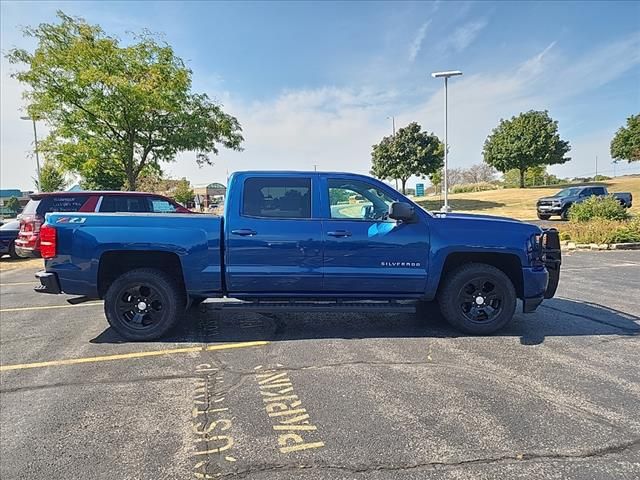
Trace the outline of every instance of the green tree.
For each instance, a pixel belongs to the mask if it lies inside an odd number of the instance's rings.
[[[640,161],[640,114],[628,117],[626,127],[621,127],[616,133],[610,144],[610,149],[611,157],[616,160],[626,160],[629,162]]]
[[[512,169],[518,169],[520,178],[519,182],[520,188],[525,188],[525,173],[529,168],[541,165],[563,164],[571,159],[564,156],[570,149],[569,142],[562,140],[558,133],[557,121],[552,120],[546,111],[530,111],[513,117],[509,120],[501,120],[499,125],[492,132],[485,141],[483,151],[484,161],[501,172],[505,173]]]
[[[44,192],[62,191],[68,184],[64,174],[60,167],[50,160],[46,160],[40,171],[39,179],[34,180],[39,191]]]
[[[421,131],[421,127],[418,123],[414,122],[397,131],[395,136],[384,137],[380,143],[372,147],[372,166],[371,173],[375,176],[382,179],[400,179],[403,193],[405,193],[407,180],[413,175],[424,176],[432,174],[442,167],[443,163],[444,147],[436,135]]]
[[[193,190],[191,189],[189,181],[183,177],[177,184],[173,193],[173,197],[174,197],[176,201],[185,206],[190,202],[193,201],[195,195]]]
[[[439,169],[429,175],[429,179],[432,184],[434,187],[435,192],[439,192],[441,190],[441,186],[443,181],[443,169]]]
[[[167,43],[160,42],[146,31],[121,45],[118,39],[108,35],[98,26],[58,11],[59,22],[24,29],[24,36],[36,39],[37,47],[33,53],[23,49],[11,49],[6,56],[12,64],[26,65],[28,69],[12,74],[15,78],[29,87],[24,96],[28,102],[28,116],[45,119],[51,127],[51,132],[41,148],[68,170],[79,173],[93,185],[115,185],[124,176],[127,190],[136,190],[139,175],[147,166],[158,167],[163,162],[174,161],[178,152],[195,151],[198,165],[213,163],[208,154],[217,154],[219,146],[239,150],[243,139],[239,122],[206,95],[192,92],[192,73]]]
[[[8,209],[17,213],[21,210],[21,206],[19,201],[17,197],[13,196],[6,201],[5,206]]]

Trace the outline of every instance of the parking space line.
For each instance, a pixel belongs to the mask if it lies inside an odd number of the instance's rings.
[[[0,309],[0,313],[7,312],[27,311],[40,310],[54,309],[67,308],[76,308],[86,306],[92,306],[103,305],[103,302],[91,302],[89,303],[84,303],[73,305],[59,305],[43,306],[23,307],[19,307]]]
[[[5,283],[0,283],[0,287],[11,286],[30,285],[37,285],[37,282],[33,281],[29,282],[25,282]]]
[[[216,345],[199,346],[149,351],[127,353],[101,356],[77,358],[60,360],[10,365],[0,365],[0,372],[6,371],[57,366],[71,365],[89,363],[140,358],[147,357],[169,355],[183,353],[191,353],[195,352],[224,350],[253,347],[267,345],[269,341],[250,341]]]

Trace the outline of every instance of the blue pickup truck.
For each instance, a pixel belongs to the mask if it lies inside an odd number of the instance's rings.
[[[127,213],[49,213],[41,230],[41,254],[45,261],[45,270],[37,274],[41,284],[36,292],[78,294],[80,299],[104,299],[104,310],[109,324],[127,340],[151,340],[162,336],[174,326],[183,311],[207,298],[228,298],[218,304],[222,310],[281,311],[329,311],[385,312],[414,311],[418,302],[437,300],[445,320],[466,334],[489,334],[503,327],[513,317],[519,297],[525,313],[534,311],[544,298],[552,298],[558,285],[561,258],[557,231],[505,218],[465,214],[431,214],[384,183],[366,176],[344,173],[254,171],[232,174],[223,216],[175,214],[158,215]]]

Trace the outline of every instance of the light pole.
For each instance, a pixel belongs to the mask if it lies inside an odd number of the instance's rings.
[[[36,122],[35,118],[32,118],[28,116],[21,116],[20,119],[25,120],[31,120],[33,124],[34,138],[35,153],[37,168],[38,188],[40,191],[40,166],[38,148],[38,140],[37,135]]]
[[[443,178],[444,182],[444,204],[440,211],[449,213],[450,209],[448,202],[448,90],[447,92],[448,84],[448,80],[450,77],[463,75],[461,71],[444,71],[440,72],[432,72],[432,78],[444,78],[444,146],[444,173]]]
[[[393,120],[392,121],[392,133],[395,138],[396,129],[395,128],[395,116],[388,116],[385,118]]]
[[[394,138],[396,133],[395,124],[395,116],[388,116],[385,118],[393,120],[392,121],[392,135]],[[395,179],[395,189],[398,190],[398,179]]]

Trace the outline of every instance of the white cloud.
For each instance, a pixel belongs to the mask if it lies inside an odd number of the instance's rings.
[[[422,44],[426,35],[429,26],[432,20],[428,20],[427,22],[423,23],[417,32],[410,46],[409,51],[409,60],[412,64],[415,60],[422,47]]]
[[[453,49],[454,51],[459,52],[467,48],[477,37],[482,30],[487,26],[488,22],[486,18],[470,21],[455,29],[454,32],[443,41],[442,45],[445,50]]]

